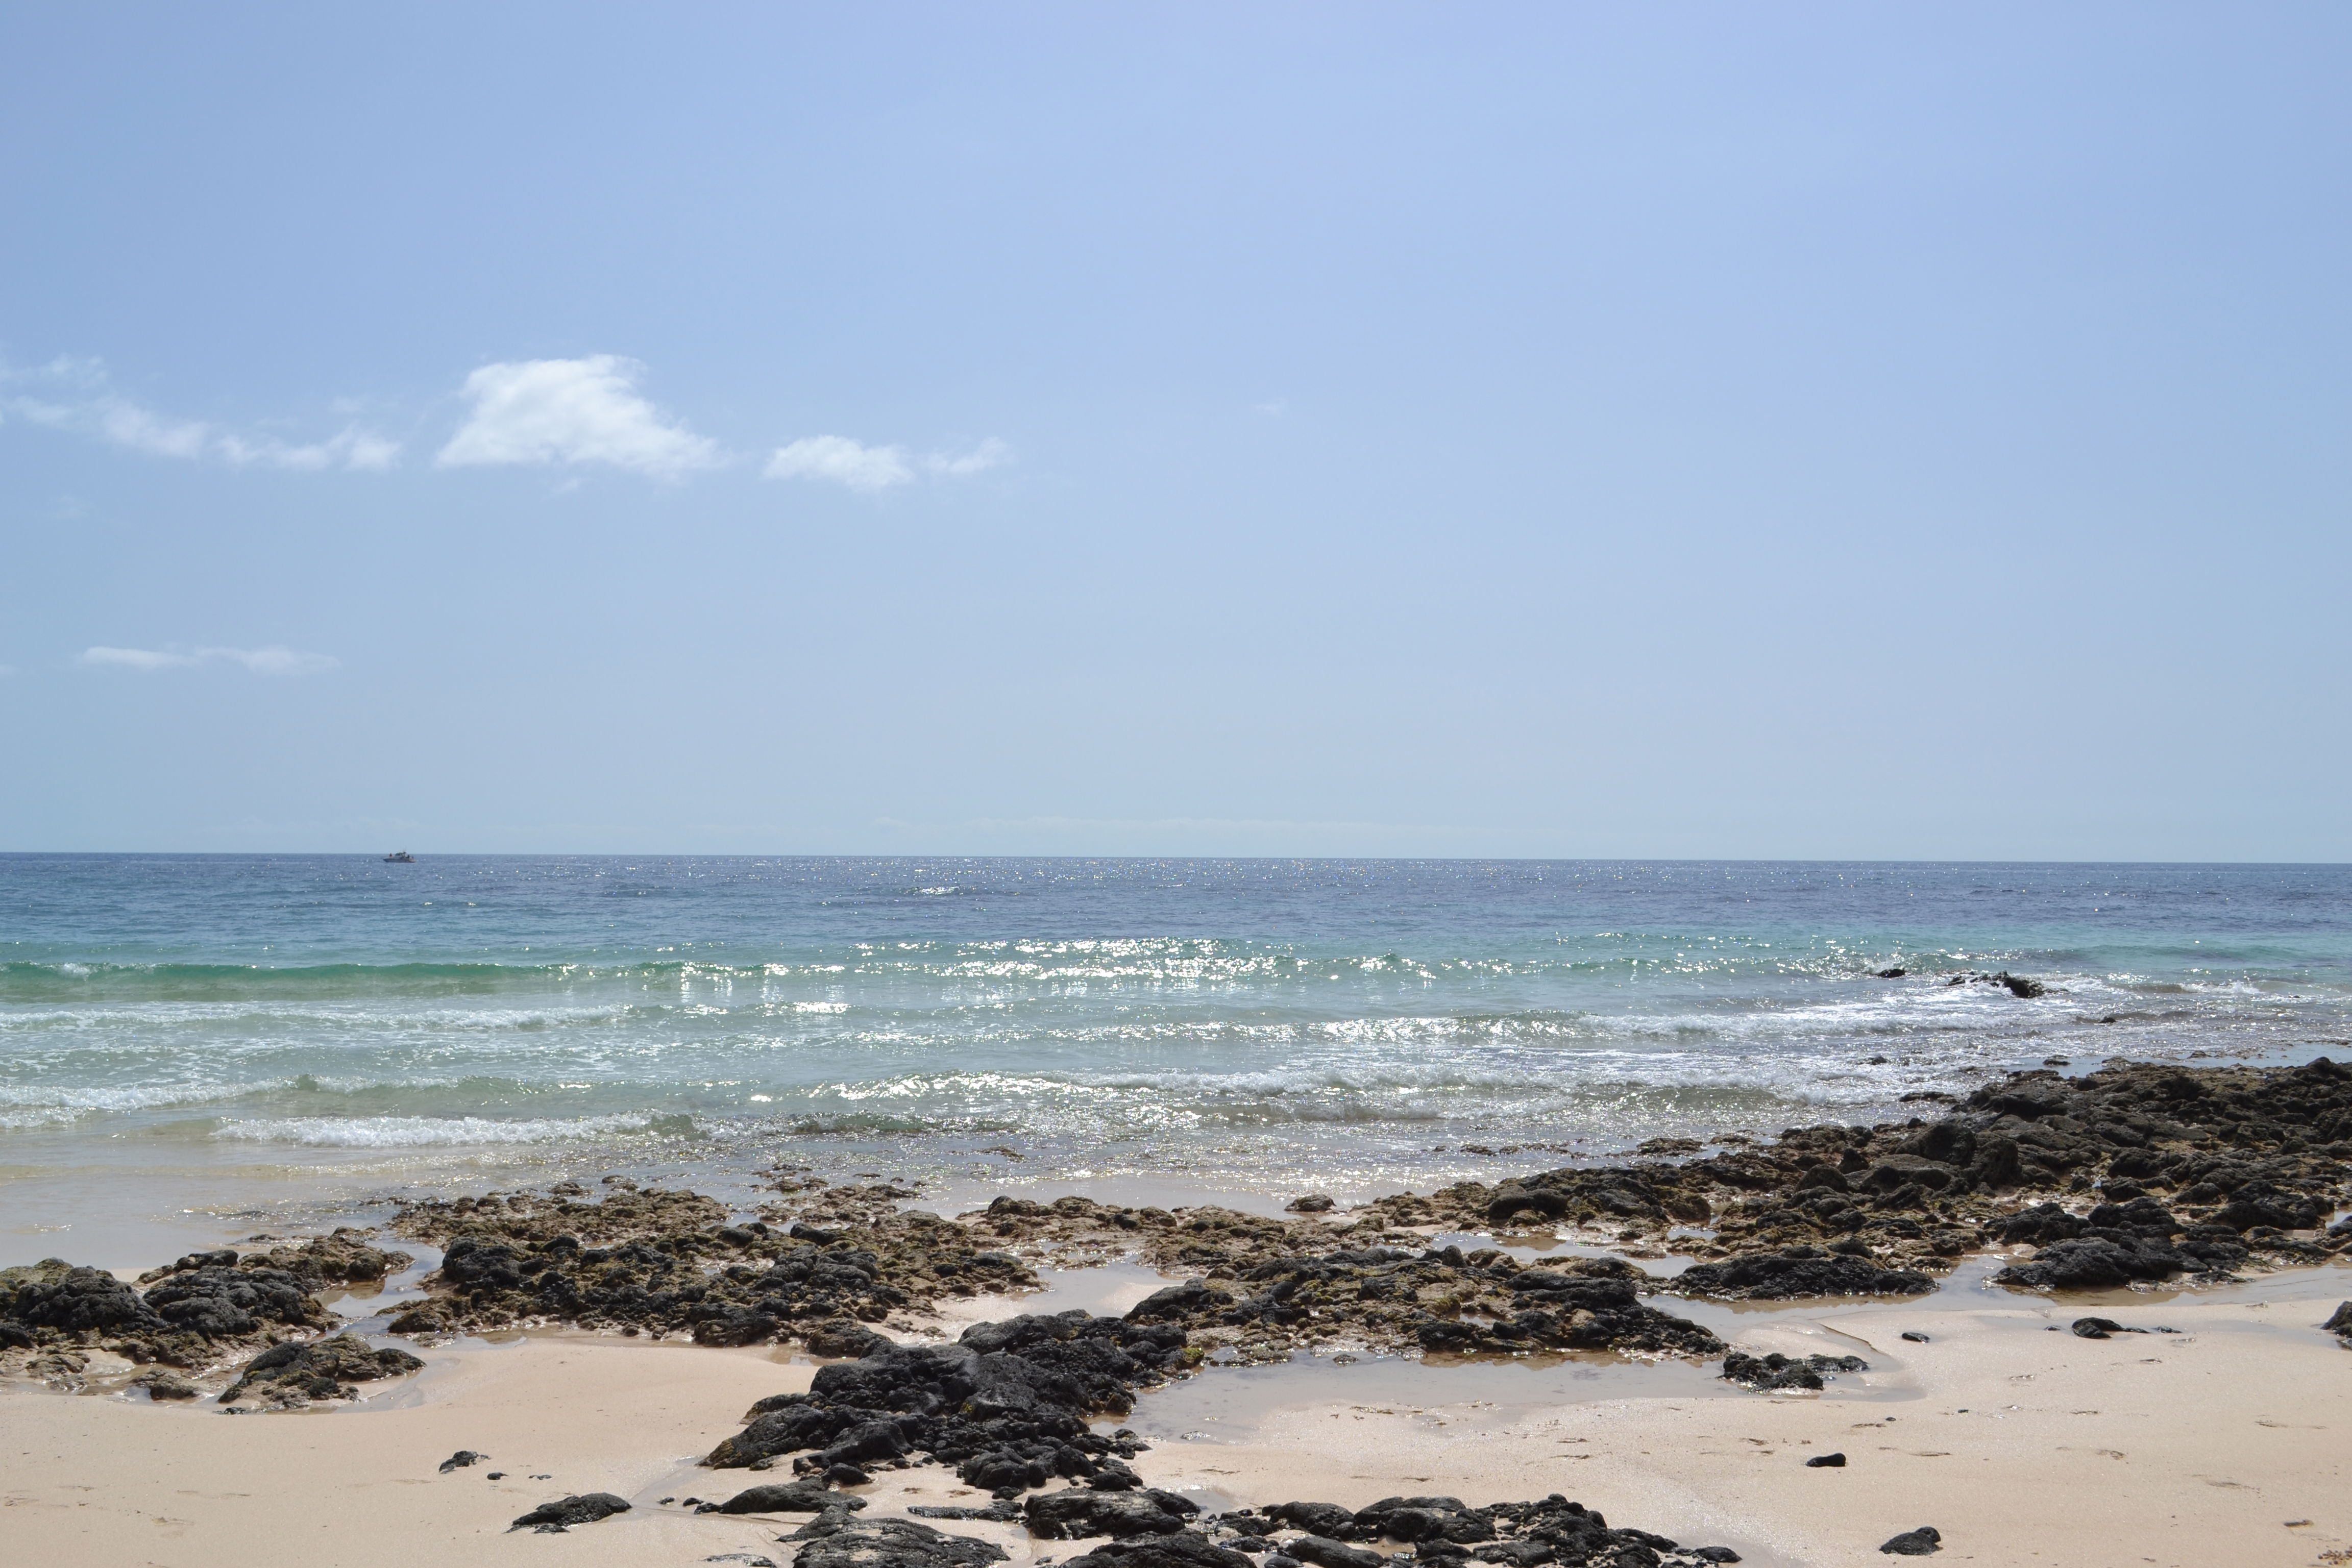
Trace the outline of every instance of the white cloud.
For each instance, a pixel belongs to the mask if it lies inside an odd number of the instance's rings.
[[[100,646],[92,646],[79,656],[79,661],[84,664],[151,670],[195,665],[199,660],[188,654]]]
[[[957,478],[965,477],[1011,463],[1013,452],[1008,444],[995,437],[988,437],[960,452],[934,452],[924,459],[925,467],[937,474]]]
[[[237,466],[257,463],[289,469],[319,470],[338,467],[352,469],[380,470],[393,466],[400,448],[399,444],[360,430],[353,426],[323,442],[291,447],[276,441],[250,442],[228,435],[217,438],[223,458]]]
[[[290,676],[320,673],[338,668],[341,661],[331,656],[295,650],[275,645],[254,649],[201,648],[197,652],[201,658],[236,662],[253,673],[275,676]]]
[[[481,367],[467,377],[462,395],[472,404],[472,416],[436,458],[443,466],[601,462],[665,478],[724,461],[716,444],[670,421],[635,391],[635,376],[643,367],[616,356],[597,355],[581,359],[498,363]]]
[[[777,450],[763,471],[771,479],[810,479],[833,481],[858,490],[876,491],[911,481],[915,476],[905,450],[899,447],[869,447],[852,438],[829,435],[800,438]]]
[[[318,673],[338,668],[341,661],[331,656],[299,651],[274,645],[252,649],[203,647],[188,651],[93,646],[78,656],[78,662],[96,667],[122,668],[149,672],[220,663],[236,664],[257,675],[292,676]]]
[[[870,493],[913,481],[919,470],[938,477],[964,478],[1013,461],[1012,447],[992,437],[962,449],[935,451],[917,459],[900,446],[868,446],[849,437],[827,435],[800,438],[776,451],[763,471],[768,478],[823,479]]]
[[[93,359],[60,358],[33,371],[0,369],[0,386],[33,387],[37,391],[0,397],[0,415],[11,415],[39,426],[83,435],[147,455],[297,470],[382,469],[394,465],[400,444],[352,425],[325,441],[295,445],[269,436],[243,436],[205,421],[184,419],[157,413],[111,390],[103,363]]]

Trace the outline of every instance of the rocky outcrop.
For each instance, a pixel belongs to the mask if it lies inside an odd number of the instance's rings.
[[[742,1431],[719,1444],[704,1461],[716,1468],[766,1467],[790,1456],[803,1474],[822,1474],[839,1463],[866,1468],[905,1463],[919,1456],[955,1467],[964,1482],[1010,1496],[1062,1479],[1117,1478],[1140,1447],[1125,1436],[1104,1436],[1092,1429],[1091,1419],[1130,1410],[1135,1392],[1190,1365],[1183,1330],[1071,1312],[973,1325],[954,1345],[890,1346],[818,1370],[807,1393],[772,1396],[752,1405]]]
[[[2248,1259],[2252,1253],[2229,1225],[2186,1223],[2144,1193],[2125,1203],[2105,1202],[2078,1215],[2049,1202],[2021,1211],[2000,1228],[2003,1240],[2038,1246],[2032,1261],[2007,1268],[1997,1278],[2002,1283],[2033,1289],[2113,1289],[2140,1280],[2161,1280],[2184,1273],[2221,1278]]]
[[[267,1326],[299,1331],[317,1331],[330,1326],[335,1320],[295,1276],[281,1270],[211,1264],[173,1272],[147,1289],[144,1301],[169,1327],[192,1331],[209,1340],[239,1338],[260,1332]]]
[[[1140,1510],[1085,1508],[1085,1488],[1030,1499],[1029,1515],[1046,1514],[1055,1521],[1046,1539],[1087,1538],[1087,1551],[1064,1560],[1064,1568],[1247,1568],[1261,1563],[1308,1563],[1317,1568],[1377,1568],[1389,1558],[1360,1542],[1410,1549],[1413,1563],[1459,1568],[1474,1561],[1516,1568],[1691,1568],[1739,1562],[1739,1553],[1722,1546],[1685,1547],[1663,1534],[1611,1526],[1602,1515],[1557,1493],[1538,1501],[1473,1506],[1449,1496],[1391,1497],[1355,1511],[1329,1503],[1298,1502],[1201,1517],[1189,1503],[1144,1520]],[[821,1516],[786,1539],[802,1543],[793,1568],[982,1568],[1003,1555],[992,1544],[899,1520],[863,1521],[835,1514]],[[1043,1508],[1055,1499],[1068,1499],[1062,1515]]]
[[[329,1235],[299,1241],[264,1237],[251,1238],[253,1242],[268,1244],[266,1250],[243,1252],[226,1248],[186,1255],[173,1264],[142,1274],[138,1284],[146,1287],[174,1274],[221,1268],[269,1270],[291,1277],[310,1292],[332,1285],[380,1281],[415,1261],[410,1254],[375,1247],[368,1239],[369,1233],[351,1227],[340,1227]]]
[[[415,1355],[394,1347],[374,1348],[349,1333],[307,1343],[283,1342],[261,1352],[244,1366],[235,1383],[219,1396],[223,1405],[250,1400],[278,1408],[298,1408],[312,1401],[359,1398],[357,1384],[403,1375],[420,1370],[424,1363]]]
[[[70,1265],[54,1258],[34,1266],[0,1269],[0,1317],[19,1326],[26,1343],[46,1342],[57,1336],[113,1335],[140,1331],[161,1331],[164,1324],[133,1288],[102,1269]]]
[[[1234,1343],[1246,1359],[1275,1359],[1297,1348],[1338,1341],[1376,1348],[1446,1354],[1521,1354],[1535,1351],[1582,1350],[1706,1355],[1722,1348],[1712,1332],[1643,1303],[1638,1289],[1648,1278],[1622,1260],[1569,1259],[1547,1268],[1526,1268],[1499,1249],[1381,1247],[1339,1249],[1318,1257],[1276,1257],[1251,1267],[1228,1284],[1195,1279],[1158,1291],[1129,1311],[1130,1321],[1182,1323],[1202,1343]]]
[[[860,1353],[872,1340],[871,1325],[904,1311],[927,1310],[943,1297],[1034,1286],[1036,1276],[1024,1263],[976,1243],[968,1231],[932,1215],[859,1205],[857,1222],[831,1226],[796,1223],[782,1232],[765,1223],[729,1226],[724,1206],[696,1194],[616,1187],[600,1203],[584,1202],[584,1190],[438,1202],[404,1209],[393,1223],[401,1233],[446,1243],[442,1266],[425,1281],[432,1299],[394,1321],[396,1332],[437,1332],[530,1321],[562,1321],[659,1335],[688,1334],[702,1344],[734,1345],[800,1340],[818,1353]]]
[[[64,1346],[101,1347],[139,1362],[193,1367],[210,1364],[242,1345],[316,1331],[332,1323],[331,1314],[290,1275],[278,1269],[237,1268],[233,1251],[184,1258],[186,1266],[156,1272],[144,1293],[105,1271],[51,1258],[37,1265],[0,1270],[0,1349],[52,1350]]]
[[[1380,1201],[1356,1212],[1359,1222],[1588,1232],[1593,1240],[1660,1247],[1675,1226],[1706,1226],[1712,1234],[1675,1239],[1702,1263],[1663,1289],[1706,1294],[1757,1295],[1790,1271],[1769,1259],[1841,1255],[1863,1261],[1867,1276],[1841,1264],[1790,1294],[1902,1293],[1916,1285],[1881,1275],[1934,1277],[1965,1253],[2001,1244],[2041,1248],[2003,1279],[2016,1289],[2095,1289],[2147,1279],[2222,1277],[2246,1264],[2314,1263],[2352,1246],[2352,1225],[2313,1234],[2352,1192],[2352,1071],[2324,1058],[2301,1067],[2269,1068],[2120,1065],[2071,1079],[2047,1069],[2013,1074],[1956,1102],[1937,1120],[1790,1129],[1768,1144],[1731,1139],[1719,1152],[1683,1162],[1564,1169]]]
[[[1776,1300],[1870,1295],[1916,1295],[1932,1292],[1936,1283],[1926,1274],[1916,1270],[1885,1268],[1867,1258],[1800,1246],[1774,1253],[1751,1254],[1717,1264],[1696,1265],[1672,1279],[1669,1286],[1675,1293],[1748,1300]]]
[[[1382,1560],[1381,1553],[1349,1542],[1409,1545],[1418,1564],[1456,1565],[1476,1561],[1521,1568],[1554,1563],[1569,1568],[1656,1568],[1660,1565],[1738,1562],[1738,1553],[1721,1546],[1685,1548],[1670,1538],[1640,1530],[1612,1529],[1600,1513],[1555,1493],[1539,1501],[1473,1507],[1452,1496],[1391,1497],[1353,1511],[1329,1503],[1295,1502],[1209,1517],[1196,1526],[1202,1545],[1241,1555],[1236,1546],[1258,1550],[1269,1543],[1282,1556],[1324,1568],[1371,1568]],[[1158,1543],[1172,1544],[1182,1537],[1160,1537]]]

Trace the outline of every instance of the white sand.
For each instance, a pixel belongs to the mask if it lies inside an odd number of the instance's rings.
[[[1253,1503],[1301,1495],[1356,1507],[1394,1492],[1446,1491],[1476,1502],[1562,1492],[1626,1524],[1696,1544],[1728,1544],[1757,1563],[1886,1564],[1875,1547],[1895,1532],[1931,1523],[1946,1537],[1939,1561],[2124,1568],[2311,1563],[2352,1542],[2352,1355],[2308,1326],[2324,1315],[2305,1302],[2258,1306],[2174,1301],[2157,1308],[2096,1308],[2119,1321],[2170,1324],[2186,1333],[2088,1341],[2044,1329],[2084,1313],[2030,1302],[1979,1309],[1897,1307],[1838,1313],[1835,1336],[1785,1325],[1742,1337],[1755,1349],[1862,1355],[1883,1372],[1839,1380],[1822,1394],[1604,1399],[1535,1411],[1437,1410],[1413,1416],[1394,1402],[1298,1406],[1268,1413],[1255,1441],[1162,1446],[1147,1474],[1159,1484],[1218,1486]],[[1844,1452],[1844,1469],[1804,1468],[1808,1456]],[[1901,1342],[1905,1329],[1931,1335],[1927,1345]]]
[[[1944,1531],[1942,1561],[2053,1565],[2307,1565],[2351,1544],[2352,1356],[2314,1330],[2345,1275],[2316,1270],[2303,1291],[2078,1309],[1996,1297],[1743,1319],[1753,1349],[1860,1351],[1875,1369],[1811,1396],[1655,1392],[1659,1379],[1592,1382],[1595,1398],[1543,1407],[1328,1401],[1263,1408],[1226,1441],[1160,1441],[1138,1464],[1150,1482],[1256,1505],[1302,1497],[1358,1506],[1387,1493],[1447,1492],[1478,1502],[1566,1493],[1627,1524],[1696,1543],[1728,1543],[1756,1563],[1880,1564],[1879,1542],[1921,1523]],[[774,1538],[795,1521],[688,1515],[660,1496],[723,1497],[765,1478],[692,1467],[760,1395],[804,1387],[814,1369],[766,1352],[551,1334],[499,1346],[432,1350],[426,1373],[358,1408],[229,1417],[214,1407],[17,1391],[0,1395],[0,1553],[11,1563],[203,1568],[437,1563],[688,1565],[736,1551],[791,1560]],[[509,1521],[540,1501],[597,1489],[636,1502],[632,1513],[562,1535],[505,1534]],[[868,1518],[949,1494],[953,1478],[930,1470],[879,1478]],[[2086,1310],[2188,1332],[2093,1342],[2042,1330]],[[947,1524],[1011,1546],[1016,1565],[1034,1554],[1016,1527]],[[439,1476],[436,1464],[460,1447],[488,1452],[490,1464]],[[1804,1457],[1837,1448],[1850,1456],[1843,1470],[1803,1468]],[[1083,1545],[1040,1542],[1034,1553],[1067,1558]],[[1412,1369],[1415,1388],[1438,1387],[1444,1369]]]

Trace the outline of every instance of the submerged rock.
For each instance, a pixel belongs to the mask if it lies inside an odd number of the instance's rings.
[[[169,1372],[157,1368],[132,1379],[131,1386],[144,1388],[151,1400],[162,1402],[179,1402],[197,1399],[203,1392],[196,1385]]]

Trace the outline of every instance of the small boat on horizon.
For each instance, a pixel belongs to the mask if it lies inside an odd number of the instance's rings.
[[[404,850],[399,850],[382,857],[384,863],[415,864],[416,860],[414,855]]]

